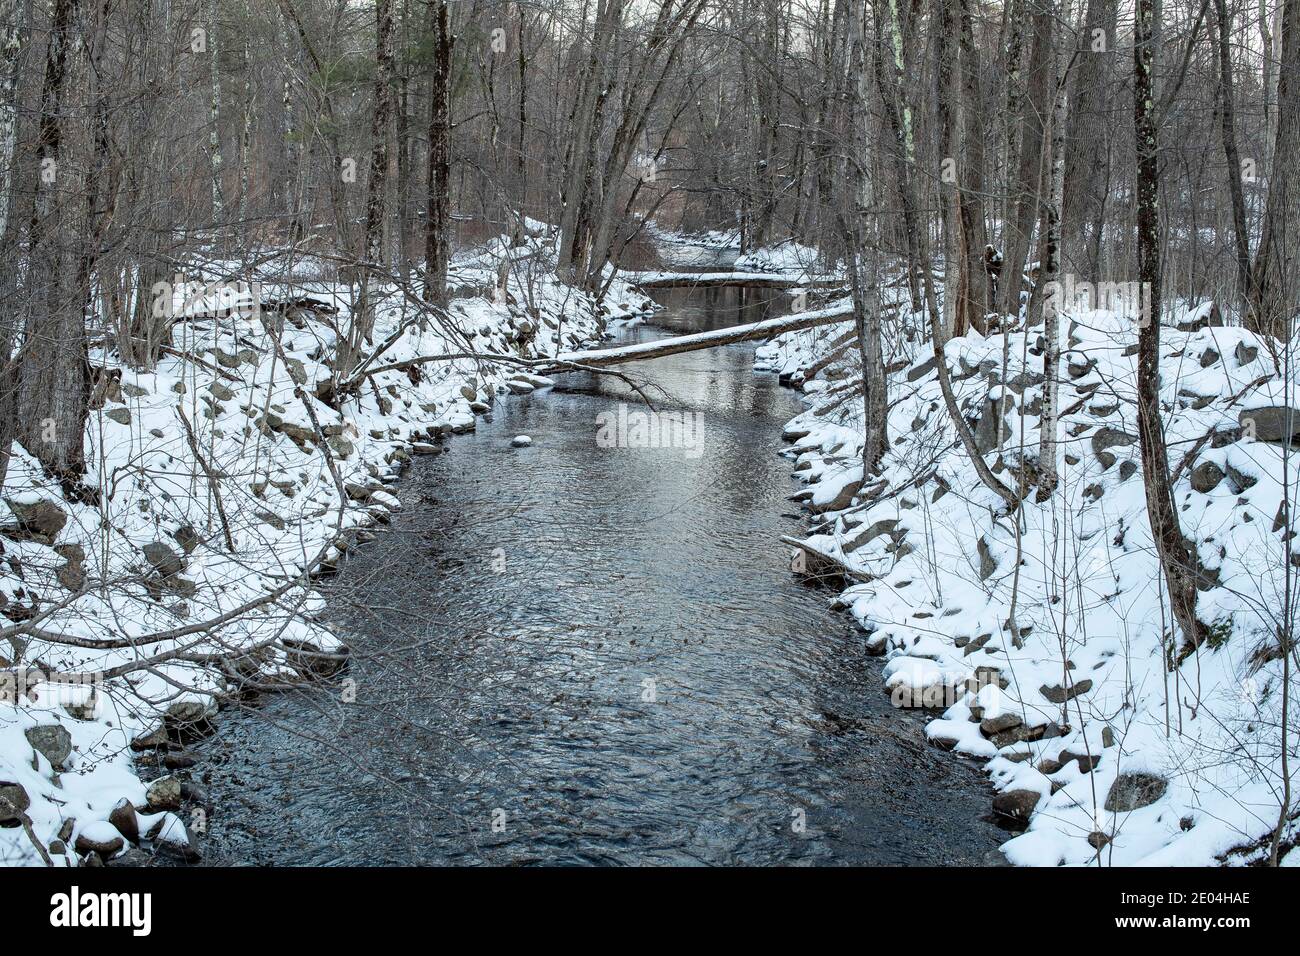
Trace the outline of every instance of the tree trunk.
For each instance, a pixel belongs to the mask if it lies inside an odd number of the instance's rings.
[[[1247,328],[1288,340],[1300,293],[1300,254],[1297,250],[1297,238],[1300,234],[1300,124],[1300,0],[1286,0],[1281,28],[1282,55],[1277,83],[1277,114],[1272,167],[1260,241],[1255,260],[1252,286],[1253,307],[1247,314]]]
[[[425,237],[425,299],[436,307],[445,309],[447,305],[447,280],[450,245],[450,84],[454,38],[450,29],[447,0],[439,0],[429,4],[428,32],[434,37],[434,64],[430,90],[429,151]]]
[[[30,287],[24,318],[24,341],[19,361],[16,403],[17,437],[70,494],[80,495],[80,478],[85,472],[84,444],[90,386],[84,315],[90,296],[89,278],[94,259],[91,198],[88,194],[87,172],[92,162],[90,124],[84,99],[89,88],[87,15],[80,0],[55,0],[41,98],[37,155],[39,166],[33,216],[29,227]],[[69,103],[74,96],[82,96],[83,102]]]
[[[344,348],[340,354],[338,372],[347,373],[359,359],[363,344],[369,340],[375,321],[373,299],[374,265],[383,261],[384,250],[383,246],[388,166],[388,152],[393,93],[391,84],[392,68],[392,38],[393,24],[391,0],[376,0],[376,51],[375,104],[371,128],[371,154],[367,191],[364,235],[363,262],[360,271],[360,291]]]
[[[1253,301],[1249,242],[1242,180],[1243,172],[1236,139],[1235,93],[1231,59],[1230,35],[1232,20],[1225,0],[1216,0],[1217,44],[1219,75],[1218,94],[1223,144],[1227,166],[1227,176],[1231,205],[1237,260],[1238,287],[1237,296],[1239,301],[1248,303]]]
[[[1168,588],[1172,612],[1186,642],[1185,652],[1201,644],[1206,631],[1196,614],[1197,593],[1191,554],[1184,538],[1173,499],[1160,404],[1161,241],[1159,215],[1159,142],[1153,76],[1156,47],[1154,0],[1137,0],[1135,23],[1134,76],[1138,279],[1149,293],[1150,313],[1140,317],[1138,340],[1137,387],[1137,411],[1146,498],[1153,539]]]

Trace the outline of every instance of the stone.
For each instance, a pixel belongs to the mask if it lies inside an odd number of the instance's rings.
[[[1114,447],[1131,445],[1137,441],[1137,437],[1119,429],[1108,427],[1102,427],[1091,437],[1091,446],[1094,454],[1105,469],[1111,467],[1117,459],[1108,449]]]
[[[1239,422],[1243,429],[1243,433],[1261,441],[1290,441],[1300,436],[1300,409],[1295,409],[1288,406],[1266,406],[1242,412],[1239,417]]]
[[[511,443],[513,447],[527,447],[532,444],[532,440],[530,436],[524,435],[517,435],[512,439]]]
[[[1092,831],[1087,838],[1088,844],[1095,849],[1099,850],[1103,848],[1111,842],[1111,838],[1106,834],[1100,831]]]
[[[182,787],[179,779],[169,775],[157,779],[150,784],[147,791],[146,800],[149,808],[153,811],[178,809],[181,805],[182,795]]]
[[[17,526],[12,529],[3,529],[11,537],[24,536],[46,543],[52,542],[66,525],[67,515],[61,507],[52,501],[42,500],[33,503],[25,504],[8,501],[9,506],[17,521]]]
[[[1149,805],[1160,799],[1167,792],[1168,782],[1163,778],[1146,772],[1130,772],[1119,775],[1110,788],[1104,803],[1104,808],[1111,812],[1129,812]]]
[[[165,579],[174,577],[182,573],[186,567],[186,563],[169,545],[161,541],[156,541],[144,546],[143,551],[146,560],[157,573]]]
[[[135,809],[128,799],[123,798],[116,803],[109,815],[108,822],[113,825],[116,830],[131,843],[138,843],[140,838],[138,817]]]
[[[30,799],[24,788],[16,782],[8,782],[0,779],[0,824],[7,824],[21,821],[22,817],[30,806]]]
[[[1202,368],[1206,368],[1218,361],[1220,357],[1219,353],[1211,347],[1207,347],[1200,357],[1199,361]]]
[[[110,409],[105,412],[105,417],[112,421],[125,426],[130,425],[132,420],[130,410],[124,407],[119,407]]]
[[[172,770],[187,769],[196,765],[197,760],[193,755],[186,751],[182,751],[168,750],[163,757],[163,766],[167,769]]]
[[[1224,479],[1224,472],[1214,461],[1203,461],[1192,470],[1190,479],[1193,489],[1201,493],[1209,493]]]
[[[307,380],[306,368],[303,362],[297,358],[287,357],[285,363],[291,379],[295,385],[302,386],[306,384]]]
[[[1008,712],[995,717],[985,718],[980,723],[981,732],[987,737],[1021,726],[1023,722],[1021,716]]]
[[[204,727],[215,714],[215,707],[210,701],[182,700],[174,702],[168,706],[164,719],[169,726],[180,728]]]
[[[993,801],[993,811],[998,816],[1016,823],[1027,823],[1034,809],[1041,798],[1041,794],[1036,791],[1020,789],[1008,791],[997,795]]]
[[[1075,753],[1064,749],[1059,756],[1062,765],[1072,762],[1077,764],[1079,771],[1083,774],[1090,773],[1095,770],[1101,759],[1101,754]]]
[[[228,369],[235,369],[242,363],[239,355],[229,353],[219,348],[213,350],[217,364],[222,367]]]
[[[1089,678],[1074,683],[1069,687],[1042,685],[1039,692],[1050,702],[1054,704],[1063,704],[1077,696],[1086,693],[1092,688],[1093,684]]]
[[[120,387],[123,394],[131,398],[140,398],[150,394],[149,390],[131,383],[123,382]]]
[[[64,563],[55,572],[56,578],[61,586],[70,591],[80,591],[85,584],[86,576],[84,567],[85,553],[83,548],[76,544],[66,544],[54,547],[55,553],[64,559]]]
[[[279,531],[284,531],[287,526],[283,518],[273,512],[263,509],[258,509],[254,512],[256,518]]]
[[[74,845],[79,854],[97,854],[103,857],[113,856],[125,847],[125,839],[112,824],[105,821],[95,821],[85,826],[77,836]]]
[[[1255,361],[1258,356],[1259,348],[1248,345],[1244,342],[1239,341],[1235,347],[1234,352],[1235,357],[1239,365],[1245,365]]]
[[[346,482],[344,486],[345,491],[349,499],[359,502],[365,502],[371,497],[372,491],[369,487],[353,482]]]
[[[980,417],[973,431],[973,438],[977,449],[982,455],[999,448],[1000,440],[1005,440],[1013,433],[1004,416],[1014,408],[1014,400],[1008,395],[1000,401],[986,399],[983,406]]]
[[[25,737],[34,750],[42,754],[55,769],[62,769],[65,762],[72,754],[72,740],[69,731],[60,724],[48,724],[29,728],[25,732]]]
[[[1119,477],[1121,481],[1126,481],[1134,475],[1138,471],[1138,466],[1136,462],[1130,459],[1127,459],[1119,464]]]
[[[979,558],[979,570],[980,580],[985,580],[995,572],[998,566],[998,561],[992,554],[985,537],[981,536],[977,543],[977,550]]]
[[[936,370],[936,361],[933,355],[924,361],[908,370],[906,376],[907,382],[915,382]]]
[[[106,866],[110,868],[138,868],[149,867],[152,863],[153,859],[150,854],[136,847],[129,847],[126,851],[117,855],[106,861]]]
[[[236,397],[233,391],[222,383],[213,381],[208,387],[208,389],[214,397],[220,401],[231,401]]]
[[[1237,494],[1241,493],[1256,485],[1259,479],[1254,475],[1241,471],[1228,463],[1225,468],[1227,476],[1232,483]]]
[[[345,438],[340,435],[328,438],[328,444],[330,448],[337,457],[344,459],[349,458],[354,452],[354,446]]]

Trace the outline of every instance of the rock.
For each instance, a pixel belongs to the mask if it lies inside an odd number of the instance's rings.
[[[1244,342],[1239,341],[1235,347],[1234,354],[1239,365],[1245,365],[1255,361],[1258,356],[1259,348],[1248,345]]]
[[[851,506],[855,497],[862,486],[862,479],[848,481],[841,486],[835,498],[824,504],[809,503],[810,509],[816,513],[822,513],[842,510]]]
[[[354,447],[350,441],[340,435],[328,438],[328,444],[330,448],[337,457],[344,459],[349,458],[354,452]]]
[[[985,537],[981,535],[977,543],[977,550],[979,558],[979,573],[981,581],[985,580],[997,570],[998,561],[992,554]]]
[[[1061,736],[1063,732],[1062,728],[1053,721],[1045,724],[1030,727],[1022,724],[992,735],[989,739],[996,747],[1000,749],[1019,743],[1036,741]]]
[[[165,721],[169,726],[180,729],[206,728],[216,712],[215,706],[209,700],[183,700],[176,701],[169,705],[165,713]]]
[[[295,385],[300,386],[305,385],[307,381],[307,375],[305,365],[301,360],[291,357],[286,357],[285,362],[291,379]]]
[[[165,579],[174,577],[182,573],[186,567],[186,562],[168,545],[161,541],[156,541],[144,546],[143,551],[145,558],[155,571]]]
[[[936,370],[936,361],[933,355],[928,358],[919,364],[914,366],[907,371],[906,378],[908,382],[915,382]]]
[[[135,847],[130,847],[125,852],[115,856],[105,862],[108,868],[141,868],[151,866],[153,859],[150,854]]]
[[[278,531],[284,531],[287,526],[283,518],[273,512],[263,509],[259,509],[255,510],[255,517],[265,524],[270,525]]]
[[[30,806],[30,799],[24,788],[16,782],[8,782],[0,779],[0,824],[7,824],[20,821],[24,813]]]
[[[371,497],[372,491],[369,487],[352,482],[347,482],[344,486],[346,494],[351,500],[359,502],[365,502]]]
[[[131,424],[131,413],[126,407],[118,407],[110,409],[104,413],[105,417],[117,423],[125,426]]]
[[[79,591],[85,584],[86,576],[84,567],[85,553],[81,545],[73,544],[67,544],[54,547],[55,553],[64,559],[64,563],[55,572],[59,584],[70,591]]]
[[[76,837],[74,846],[79,854],[97,854],[104,857],[111,856],[125,848],[125,839],[112,824],[106,821],[94,821],[83,827]]]
[[[115,804],[108,818],[108,822],[113,825],[116,830],[131,843],[138,843],[140,838],[138,817],[135,809],[128,799],[123,798]]]
[[[168,750],[163,757],[163,766],[167,769],[172,770],[187,769],[196,765],[197,760],[193,755],[186,751],[182,751]]]
[[[1012,434],[1012,430],[1005,420],[1005,415],[1014,408],[1014,401],[1010,396],[1006,396],[1000,401],[986,399],[979,419],[973,431],[973,436],[976,447],[982,455],[999,447],[1000,439],[1004,441]]]
[[[430,456],[440,454],[444,451],[443,447],[438,445],[422,442],[414,442],[411,447],[411,452],[416,455]]]
[[[186,523],[178,527],[173,533],[173,537],[181,547],[186,555],[192,554],[202,540],[192,525]]]
[[[60,506],[49,500],[41,500],[33,503],[25,504],[8,501],[9,506],[17,521],[17,525],[12,531],[7,528],[3,530],[11,537],[24,536],[43,543],[51,543],[61,531],[67,522],[67,515]]]
[[[24,733],[29,744],[46,758],[55,769],[62,769],[65,762],[72,754],[72,740],[69,731],[60,724],[49,724],[28,728]]]
[[[1080,772],[1084,774],[1094,771],[1101,760],[1101,755],[1084,753],[1078,754],[1064,749],[1059,756],[1062,765],[1072,762],[1076,763]]]
[[[1028,821],[1034,809],[1041,798],[1041,794],[1036,791],[1020,789],[1008,791],[997,795],[993,801],[993,811],[998,816],[1017,823],[1024,823]]]
[[[215,381],[208,385],[208,389],[214,397],[220,401],[233,401],[235,397],[235,392],[220,382]]]
[[[181,781],[177,778],[172,776],[165,776],[157,779],[150,784],[147,791],[146,800],[149,808],[153,811],[178,809],[181,805],[182,795]]]
[[[886,518],[874,522],[850,541],[841,546],[844,554],[850,554],[865,546],[882,535],[888,535],[892,537],[900,519]]]
[[[1023,721],[1019,715],[1008,712],[995,717],[985,718],[980,723],[981,732],[987,737],[1013,729],[1022,725]]]
[[[1091,437],[1091,446],[1094,454],[1106,470],[1116,462],[1116,456],[1107,450],[1113,447],[1131,445],[1137,441],[1137,437],[1121,430],[1109,427],[1102,427]]]
[[[1160,799],[1166,792],[1169,783],[1163,778],[1145,772],[1133,772],[1120,774],[1112,785],[1104,802],[1104,809],[1113,812],[1129,812],[1149,805]]]
[[[160,856],[174,859],[187,863],[195,863],[201,859],[201,853],[194,837],[175,815],[169,813],[152,829],[149,835],[154,842]]]
[[[1241,493],[1256,485],[1259,479],[1254,475],[1239,470],[1230,464],[1226,464],[1226,470],[1227,477],[1231,480],[1237,494]]]
[[[1211,347],[1207,347],[1200,357],[1199,362],[1201,367],[1205,368],[1217,362],[1220,357],[1219,353]]]
[[[511,443],[513,447],[527,447],[532,444],[532,440],[530,436],[524,435],[517,435],[512,439]]]
[[[217,347],[214,351],[214,356],[218,365],[227,369],[236,369],[241,363],[239,356],[234,354],[229,353]]]
[[[1100,831],[1092,831],[1087,838],[1087,842],[1095,849],[1099,850],[1105,847],[1112,840],[1108,835]]]
[[[512,379],[506,382],[506,386],[512,394],[521,395],[530,393],[535,390],[534,386],[524,381]]]
[[[1239,417],[1239,422],[1245,435],[1261,441],[1290,441],[1300,436],[1300,410],[1285,406],[1266,406],[1242,412]]]
[[[477,399],[478,395],[477,391],[473,386],[465,385],[460,388],[461,395],[468,401],[473,401]]]
[[[1200,493],[1209,493],[1221,482],[1224,476],[1223,470],[1215,463],[1211,461],[1204,461],[1191,471],[1190,480],[1193,488]]]
[[[1044,685],[1040,687],[1040,693],[1050,702],[1054,704],[1063,704],[1081,694],[1086,693],[1092,688],[1093,684],[1089,678],[1074,683],[1068,688],[1060,686],[1050,686]]]

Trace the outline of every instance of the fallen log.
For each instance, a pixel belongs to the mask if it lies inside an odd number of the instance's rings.
[[[561,371],[578,366],[591,368],[645,360],[685,352],[769,339],[779,334],[853,321],[852,303],[843,302],[829,308],[801,313],[728,328],[667,338],[625,346],[560,354],[542,367],[542,374]]]
[[[846,281],[838,277],[735,272],[680,272],[646,272],[642,273],[625,273],[621,277],[644,290],[657,289],[736,286],[772,289],[813,288],[828,288],[844,286]]]

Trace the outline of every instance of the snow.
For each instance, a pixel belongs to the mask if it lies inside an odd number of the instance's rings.
[[[1283,501],[1294,499],[1294,464],[1284,473],[1284,445],[1243,434],[1243,414],[1255,408],[1299,404],[1286,347],[1239,328],[1203,324],[1216,318],[1204,303],[1185,303],[1163,318],[1161,377],[1171,468],[1196,449],[1173,489],[1182,524],[1210,578],[1199,593],[1198,613],[1215,634],[1171,671],[1165,665],[1169,616],[1147,516],[1135,411],[1136,337],[1132,314],[1098,310],[1066,312],[1060,385],[1060,490],[1044,504],[1029,498],[1021,506],[1019,575],[1015,521],[976,476],[947,416],[934,370],[904,374],[932,357],[928,343],[888,340],[890,447],[880,476],[846,499],[861,479],[862,401],[840,399],[839,376],[804,383],[806,409],[785,429],[806,504],[821,512],[808,544],[841,560],[858,580],[840,598],[887,659],[884,684],[896,703],[940,702],[926,728],[932,743],[983,761],[996,790],[1039,794],[1026,830],[1006,841],[1001,852],[1016,865],[1211,865],[1256,859],[1277,821],[1282,781],[1280,733],[1282,666],[1276,655],[1276,625],[1287,587],[1286,563],[1300,556],[1274,524]],[[1038,461],[1042,362],[1038,328],[1009,333],[1005,376],[1002,337],[972,334],[949,342],[945,352],[958,401],[973,428],[1005,397],[1008,440],[985,458],[1006,482]],[[842,328],[790,332],[757,350],[756,367],[802,380],[803,370],[829,351]],[[1155,801],[1130,809],[1106,809],[1115,780],[1138,771],[1168,784]],[[1226,475],[1205,493],[1191,487],[1192,470],[1206,461],[1217,463]],[[1008,714],[1019,728],[995,741],[978,721]],[[857,375],[856,348],[830,365]],[[1296,727],[1288,737],[1294,767]]]
[[[170,353],[148,374],[119,366],[113,354],[92,353],[92,363],[120,374],[86,428],[87,483],[101,492],[99,504],[72,503],[17,444],[7,477],[0,526],[7,529],[0,572],[0,603],[8,630],[36,611],[43,632],[74,637],[92,646],[73,647],[32,636],[15,664],[9,641],[0,646],[0,784],[16,783],[26,791],[33,834],[62,866],[78,860],[60,833],[71,820],[77,832],[107,834],[109,813],[121,798],[143,808],[145,792],[129,747],[189,701],[206,706],[227,687],[224,675],[196,658],[212,653],[233,655],[257,682],[302,679],[306,663],[293,649],[344,654],[344,640],[320,619],[324,605],[309,576],[402,506],[392,484],[411,455],[439,448],[430,438],[474,429],[476,415],[513,392],[547,388],[554,382],[529,370],[526,363],[583,348],[602,338],[608,322],[634,320],[654,307],[641,293],[614,279],[602,303],[554,278],[554,233],[533,222],[522,247],[509,248],[504,237],[456,260],[451,271],[453,325],[421,321],[397,288],[377,288],[374,342],[394,341],[374,367],[430,356],[502,354],[514,362],[459,357],[378,373],[336,410],[316,397],[315,384],[330,378],[326,363],[352,308],[352,287],[318,278],[329,271],[323,263],[300,262],[297,283],[286,289],[283,274],[258,276],[260,299],[306,295],[338,309],[337,316],[253,310],[251,285],[231,312],[218,292],[191,299]],[[17,533],[13,508],[53,501],[68,518],[52,542]],[[33,750],[25,731],[52,723],[67,729],[73,749],[61,770]],[[22,827],[0,827],[0,865],[41,865],[41,857]],[[204,288],[238,270],[238,263],[196,262],[188,276]],[[166,578],[150,564],[145,548],[159,543],[179,562],[180,572]],[[186,844],[186,823],[170,814],[156,839]],[[506,250],[513,258],[503,295],[492,291]],[[51,682],[56,675],[85,675],[84,683]],[[185,431],[187,423],[204,459],[200,465]],[[166,654],[147,670],[135,666],[140,660]],[[349,494],[340,501],[334,470]],[[260,654],[240,657],[241,650],[260,646]],[[215,619],[212,629],[184,630]],[[256,604],[279,588],[279,600]]]

